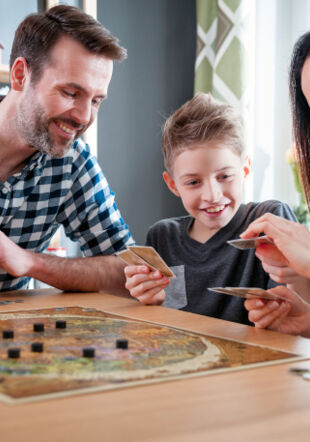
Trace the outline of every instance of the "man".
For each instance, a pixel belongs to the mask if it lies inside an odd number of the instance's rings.
[[[123,263],[112,254],[133,242],[129,230],[124,223],[114,202],[114,197],[95,159],[90,153],[88,147],[79,137],[94,121],[101,103],[106,98],[112,74],[114,60],[121,61],[126,57],[126,52],[112,35],[98,22],[77,8],[61,5],[53,8],[42,14],[31,14],[20,24],[15,34],[10,61],[10,73],[11,89],[0,106],[0,290],[26,288],[30,276],[63,290],[93,291],[124,286]],[[82,250],[87,257],[79,258],[62,258],[43,254],[52,236],[61,223],[70,239],[79,241]]]

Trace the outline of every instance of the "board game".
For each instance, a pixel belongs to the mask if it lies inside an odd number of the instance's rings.
[[[178,379],[186,377],[199,376],[269,364],[303,359],[300,356],[274,349],[186,331],[149,322],[127,318],[102,311],[78,306],[51,308],[9,312],[0,314],[0,400],[13,404],[69,395],[86,393]],[[126,345],[117,346],[124,341]]]

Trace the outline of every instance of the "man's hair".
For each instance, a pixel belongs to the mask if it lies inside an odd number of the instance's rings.
[[[301,84],[301,73],[306,60],[310,57],[310,31],[300,37],[294,46],[290,68],[290,79],[289,83],[293,125],[293,130],[296,147],[299,166],[304,193],[309,207],[310,207],[310,109],[307,101],[302,91]]]
[[[193,148],[198,144],[207,143],[216,140],[220,142],[225,142],[237,154],[242,157],[245,151],[244,146],[242,125],[239,115],[232,106],[218,102],[210,94],[200,93],[188,101],[166,120],[163,130],[162,147],[165,167],[168,172],[172,174],[173,165],[175,158],[184,151]]]
[[[17,28],[14,39],[10,59],[10,68],[12,68],[13,64],[17,57],[24,57],[31,72],[31,78],[32,82],[38,81],[42,72],[42,68],[48,60],[51,51],[54,46],[61,37],[67,36],[72,38],[83,45],[86,49],[92,53],[105,56],[112,60],[121,61],[126,58],[127,54],[126,50],[118,44],[118,39],[113,36],[102,24],[78,8],[66,5],[58,5],[42,13],[31,14],[26,17]]]

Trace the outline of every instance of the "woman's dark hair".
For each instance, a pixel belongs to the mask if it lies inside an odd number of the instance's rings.
[[[99,22],[78,8],[66,5],[58,5],[42,13],[31,14],[25,18],[18,27],[15,34],[10,59],[10,69],[17,57],[24,57],[31,72],[31,78],[32,82],[38,81],[42,72],[42,68],[48,60],[51,50],[60,38],[64,36],[68,36],[81,43],[85,48],[91,52],[99,55],[103,55],[112,60],[122,61],[126,57],[127,53],[125,49],[118,44],[118,40]]]
[[[293,126],[293,130],[296,147],[300,173],[302,183],[305,197],[309,208],[310,206],[310,110],[309,105],[302,91],[301,84],[301,75],[304,64],[308,57],[310,57],[310,31],[300,37],[296,43],[293,51],[290,68],[290,96],[292,112]]]

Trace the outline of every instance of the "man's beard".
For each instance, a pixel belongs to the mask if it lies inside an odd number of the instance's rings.
[[[16,123],[21,135],[27,144],[34,149],[47,154],[52,157],[57,158],[63,157],[72,144],[73,140],[64,140],[62,143],[58,141],[53,140],[49,132],[49,125],[53,119],[46,119],[43,107],[32,99],[33,95],[32,93],[26,95],[21,103],[17,113]],[[83,132],[79,131],[76,135],[75,139]],[[73,126],[77,124],[75,122],[69,121]],[[63,118],[59,118],[59,121],[66,120]]]

